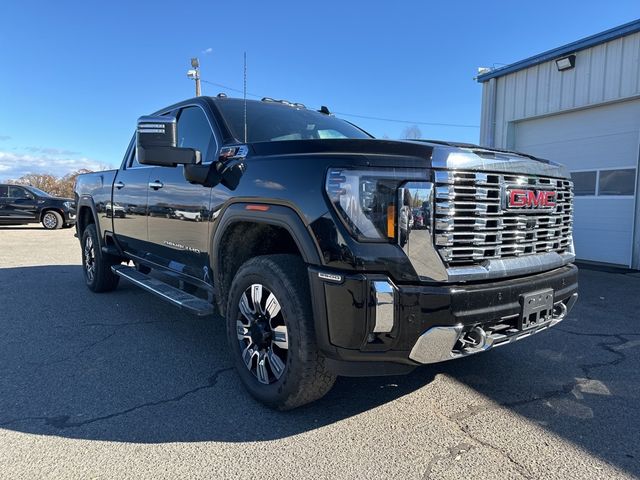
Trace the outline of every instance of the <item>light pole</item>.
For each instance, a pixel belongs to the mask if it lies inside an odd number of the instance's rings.
[[[191,63],[192,69],[188,70],[187,74],[188,78],[195,80],[195,85],[196,97],[201,96],[201,88],[199,67],[199,61],[197,57],[193,57],[195,58],[191,58]]]

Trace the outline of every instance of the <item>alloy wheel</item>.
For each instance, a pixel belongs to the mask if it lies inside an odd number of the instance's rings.
[[[50,213],[46,213],[43,219],[43,222],[46,228],[50,229],[54,229],[57,225],[57,219],[53,213],[49,212]]]
[[[93,282],[95,275],[95,250],[93,240],[91,236],[87,236],[85,242],[83,253],[85,270],[89,282]]]
[[[237,337],[240,344],[242,359],[246,367],[257,379],[260,383],[267,384],[275,383],[283,374],[286,367],[289,344],[287,327],[282,314],[280,303],[274,294],[262,284],[252,284],[243,293],[239,302],[240,317],[237,321]]]

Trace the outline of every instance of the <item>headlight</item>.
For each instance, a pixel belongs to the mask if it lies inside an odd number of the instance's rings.
[[[415,170],[389,169],[372,169],[362,170],[340,169],[332,169],[328,172],[325,188],[331,202],[339,216],[358,240],[371,241],[387,241],[395,239],[397,226],[397,191],[401,183],[411,178],[424,178],[424,174],[420,176]]]
[[[63,206],[68,209],[72,209],[73,207],[73,202],[69,201],[65,201],[64,203],[63,201]]]

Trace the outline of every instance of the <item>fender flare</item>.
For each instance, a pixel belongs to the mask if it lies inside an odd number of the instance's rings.
[[[320,249],[306,224],[302,220],[300,214],[291,207],[263,202],[251,202],[244,201],[232,203],[224,209],[213,234],[211,247],[212,257],[212,265],[215,273],[219,260],[217,252],[220,242],[227,230],[232,224],[240,222],[249,222],[266,224],[284,228],[293,238],[301,253],[305,263],[319,265],[321,261]],[[262,205],[270,207],[268,211],[246,210],[248,204],[255,205]]]
[[[80,212],[82,208],[87,207],[90,209],[94,222],[93,222],[96,228],[98,239],[99,244],[99,248],[102,249],[103,243],[103,238],[102,234],[98,220],[97,211],[93,198],[89,196],[82,196],[78,201],[76,210],[77,212],[76,229],[80,242],[82,239],[79,231],[80,219]]]
[[[214,281],[214,289],[220,295],[220,264],[221,260],[218,254],[220,243],[230,227],[239,222],[249,222],[277,226],[285,229],[292,237],[302,256],[303,260],[306,264],[321,265],[321,256],[320,249],[313,235],[299,213],[291,207],[266,202],[254,201],[240,201],[231,204],[225,208],[219,219],[211,240],[211,261],[212,277]],[[264,205],[270,208],[266,211],[249,210],[245,207],[249,205]]]

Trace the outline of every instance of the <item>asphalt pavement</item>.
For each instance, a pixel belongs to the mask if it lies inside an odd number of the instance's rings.
[[[25,227],[0,227],[0,479],[69,478],[263,478],[267,479],[382,478],[414,479],[429,478],[536,478],[638,478],[640,466],[640,273],[612,273],[582,268],[580,280],[580,298],[570,317],[551,330],[484,354],[437,365],[421,367],[408,376],[369,378],[339,378],[333,390],[322,400],[291,412],[279,413],[263,407],[246,394],[229,361],[223,324],[219,317],[197,319],[122,281],[115,293],[93,294],[83,285],[79,244],[72,230],[47,231],[36,225]]]

